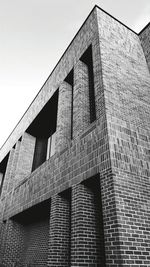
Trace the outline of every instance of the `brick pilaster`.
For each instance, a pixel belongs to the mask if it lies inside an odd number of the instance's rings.
[[[32,166],[34,153],[35,145],[35,137],[34,137],[27,133],[24,133],[23,137],[22,138],[19,153],[18,160],[15,172],[16,173],[15,178],[15,184],[16,184],[20,181],[27,175],[31,173]]]
[[[101,207],[100,192],[100,188],[98,183],[94,179],[93,181],[80,184],[73,187],[72,192],[72,201],[71,238],[71,266],[94,266],[99,266],[104,267],[105,265],[104,255],[105,255],[104,251],[103,230],[103,224]]]
[[[13,160],[12,164],[11,173],[9,181],[8,190],[9,192],[15,185],[15,177],[17,164],[19,155],[20,147],[21,143],[22,142],[18,141],[15,147],[14,152]]]
[[[4,181],[2,191],[2,197],[7,193],[10,179],[11,178],[11,174],[13,166],[14,149],[15,148],[12,148],[9,154],[8,162],[7,164],[6,171],[4,177]]]
[[[73,137],[75,137],[77,136],[86,129],[90,122],[90,116],[89,97],[89,83],[88,72],[88,68],[86,64],[80,61],[79,60],[74,69],[74,81],[73,100]]]
[[[71,111],[72,93],[72,86],[66,82],[64,81],[60,86],[59,90],[58,109],[57,121],[56,138],[56,151],[58,152],[65,148],[68,143],[70,142],[71,138]]]
[[[69,194],[65,193],[61,195],[57,195],[52,198],[51,205],[50,226],[50,232],[49,247],[48,262],[48,266],[51,267],[61,266],[68,267],[70,266],[70,198]]]
[[[102,67],[100,51],[99,40],[97,36],[93,41],[92,46],[93,71],[94,87],[95,99],[96,117],[97,119],[100,118],[105,115],[106,112],[105,107],[104,90],[102,74]]]

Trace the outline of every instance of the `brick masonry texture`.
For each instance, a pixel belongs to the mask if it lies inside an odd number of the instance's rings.
[[[3,234],[2,238],[6,237],[6,243],[5,247],[1,247],[1,251],[5,251],[3,259],[4,266],[38,266],[42,267],[43,266],[47,266],[48,246],[49,222],[49,213],[47,212],[46,218],[41,211],[40,218],[36,213],[35,218],[30,214],[23,216],[23,219],[19,220],[15,218],[8,220],[5,224],[5,229],[3,229]],[[34,211],[33,212],[34,215]]]
[[[8,160],[7,167],[5,175],[4,184],[3,183],[2,197],[5,196],[6,192],[7,194],[9,183],[11,178],[9,177],[11,177],[11,173],[13,166],[14,151],[13,147],[11,151],[10,151]]]
[[[16,168],[15,180],[17,180],[16,183],[22,180],[22,178],[30,173],[31,173],[33,158],[34,154],[35,142],[35,138],[27,133],[24,133],[23,137],[22,138],[20,148],[19,155]]]
[[[113,174],[112,179],[114,195],[112,200],[115,207],[115,212],[114,216],[116,223],[112,222],[111,228],[114,230],[114,236],[111,240],[111,244],[113,255],[108,256],[110,265],[121,266],[146,266],[150,264],[149,249],[150,245],[149,232],[150,213],[149,206],[150,201],[149,186],[149,178],[150,174],[149,169],[150,165],[149,150],[149,141],[150,133],[149,129],[150,101],[150,78],[146,62],[138,36],[136,36],[121,25],[114,21],[110,23],[111,18],[108,20],[102,19],[99,13],[98,19],[99,23],[99,34],[101,42],[101,58],[103,69],[103,80],[108,130],[109,140],[109,145],[111,156],[111,163]],[[109,32],[106,30],[109,24]],[[101,30],[105,28],[105,33]]]
[[[99,180],[95,180],[93,177],[92,181],[75,185],[72,189],[72,217],[71,224],[72,222],[71,231],[72,229],[71,236],[71,266],[105,266],[105,262],[104,260],[105,254],[103,242],[104,242],[103,237],[103,222],[100,205],[101,205]]]
[[[50,227],[49,238],[49,245],[48,262],[48,266],[54,267],[57,266],[70,266],[70,251],[71,225],[71,201],[70,192],[64,192],[63,194],[57,195],[52,198],[51,203]]]
[[[141,32],[139,35],[142,45],[146,60],[148,65],[148,66],[150,72],[150,49],[149,45],[150,41],[150,22]]]
[[[13,264],[17,262],[20,257],[20,255],[23,251],[23,245],[24,231],[23,226],[12,220],[8,220],[5,227],[5,241],[4,254],[3,261],[5,264],[5,266],[13,266]]]
[[[21,143],[19,140],[16,144],[14,152],[14,154],[12,168],[10,177],[9,182],[8,191],[9,191],[13,188],[15,184],[17,184],[16,174],[17,168],[18,159],[21,145]]]
[[[48,250],[48,243],[49,223],[49,218],[45,219],[47,220],[43,220],[43,219],[39,221],[29,223],[28,225],[24,227],[25,234],[24,235],[24,252],[21,254],[23,254],[21,258],[23,263],[29,266],[32,264],[32,266],[38,266],[42,267],[47,266]]]
[[[58,111],[57,122],[56,144],[56,151],[58,152],[65,148],[69,143],[71,139],[71,114],[72,96],[72,86],[66,82],[64,82],[60,85],[59,90]]]
[[[150,85],[148,35],[149,25],[138,35],[98,7],[95,7],[77,34],[39,93],[1,150],[0,159],[2,160],[10,150],[2,191],[0,205],[0,252],[1,260],[6,266],[11,267],[18,259],[18,266],[63,266],[74,266],[139,267],[146,267],[150,265],[150,129]],[[54,93],[59,89],[57,118],[55,152],[52,156],[32,172],[33,157],[35,148],[35,137],[26,132],[27,128]],[[90,124],[89,73],[86,64],[81,61],[90,45],[92,50],[96,119]],[[66,78],[71,71],[73,72],[73,84],[69,85]],[[34,209],[34,221],[31,215]],[[21,141],[17,141],[22,137]]]
[[[89,92],[88,88],[89,88],[88,68],[86,64],[80,61],[75,65],[74,70],[74,81],[73,100],[73,137],[77,137],[79,135],[86,129],[90,122],[89,105]]]

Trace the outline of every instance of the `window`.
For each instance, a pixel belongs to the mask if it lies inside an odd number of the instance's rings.
[[[71,140],[73,137],[73,91],[74,81],[73,83],[74,78],[74,74],[73,69],[72,69],[65,79],[66,82],[71,85],[72,89],[72,93],[71,108]]]
[[[47,147],[47,152],[46,159],[48,160],[50,157],[54,155],[55,151],[55,143],[56,131],[53,135],[48,138]]]
[[[41,164],[53,154],[54,154],[54,133],[56,132],[57,118],[58,95],[58,90],[57,90],[40,112],[29,127],[28,128],[26,132],[30,134],[36,138],[35,148],[32,167],[32,171],[39,167]]]
[[[87,65],[88,69],[89,85],[89,93],[90,109],[90,121],[91,123],[96,120],[96,116],[95,101],[94,83],[94,81],[93,66],[92,49],[92,45],[90,45],[86,51],[84,53],[80,59],[83,62]]]

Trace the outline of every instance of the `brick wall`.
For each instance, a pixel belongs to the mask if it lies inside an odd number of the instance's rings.
[[[16,171],[18,160],[20,149],[20,141],[18,141],[15,146],[15,148],[12,148],[10,152],[7,165],[6,170],[4,177],[4,181],[2,191],[2,197],[4,197],[6,193],[8,193],[14,186],[15,188],[16,182]]]
[[[100,187],[99,180],[91,177],[91,181],[87,181],[83,183],[77,185],[72,188],[72,207],[71,230],[71,266],[105,266],[105,253],[104,248],[103,225],[103,219],[101,205]]]
[[[25,230],[24,249],[23,255],[21,257],[21,261],[25,264],[29,266],[37,266],[42,267],[47,266],[48,250],[48,240],[49,226],[49,222],[48,213],[47,215],[47,219],[43,220],[41,215],[41,219],[34,222],[30,223],[26,226],[24,226]]]
[[[101,196],[100,181],[99,176],[96,176],[65,191],[52,197],[50,206],[50,201],[44,202],[31,208],[9,220],[3,224],[5,231],[3,231],[3,240],[5,236],[4,248],[0,248],[3,253],[2,261],[7,267],[11,267],[14,263],[18,263],[18,266],[40,266],[38,267],[48,266],[105,266],[105,253],[104,244],[103,221]]]
[[[6,195],[5,194],[8,192],[8,188],[12,173],[13,165],[14,151],[13,147],[11,151],[10,150],[7,166],[6,171],[4,175],[4,180],[2,188],[2,197]]]
[[[45,202],[40,205],[36,206],[31,209],[29,209],[25,212],[18,215],[8,220],[1,225],[1,239],[3,240],[2,244],[0,248],[1,256],[1,261],[5,266],[9,267],[16,266],[20,267],[25,266],[38,266],[40,267],[47,266],[48,250],[49,225],[49,214],[50,206],[49,202]]]
[[[78,61],[74,68],[74,79],[73,98],[73,137],[77,137],[79,135],[86,129],[90,122],[90,114],[89,95],[89,83],[88,72],[88,68],[86,64],[80,61]]]
[[[5,231],[4,253],[3,256],[2,261],[4,264],[4,266],[8,266],[12,267],[15,263],[19,262],[21,255],[23,251],[24,237],[24,230],[23,226],[19,223],[11,219],[6,222]]]
[[[150,72],[150,50],[149,46],[150,40],[150,22],[139,34],[139,38],[140,38],[143,49],[145,56],[148,66]]]
[[[138,36],[110,17],[99,11],[98,14],[99,34],[101,54],[101,60],[103,68],[103,81],[107,121],[109,140],[109,145],[111,158],[112,174],[106,174],[105,180],[101,179],[105,186],[107,182],[110,187],[108,197],[103,191],[102,195],[104,209],[108,200],[110,219],[105,218],[105,211],[104,214],[104,224],[106,243],[106,266],[115,266],[148,266],[150,263],[150,259],[148,255],[149,245],[149,226],[150,211],[149,206],[150,200],[150,196],[148,192],[150,188],[149,177],[150,157],[149,159],[150,141],[150,125],[149,121],[150,111],[150,77],[145,58]]]
[[[46,234],[42,237],[40,232],[46,233],[49,224],[40,223],[38,218],[33,222],[23,223],[20,229],[20,222],[9,218],[29,209],[35,205],[51,198],[51,207],[48,258],[48,266],[102,266],[113,267],[146,266],[150,265],[149,248],[150,188],[149,178],[150,174],[150,108],[150,101],[149,97],[150,89],[150,76],[140,40],[138,35],[101,10],[96,8],[92,13],[45,84],[42,90],[14,132],[2,153],[4,155],[8,148],[10,142],[20,134],[42,108],[50,96],[60,87],[60,95],[58,109],[58,122],[56,132],[56,144],[58,149],[56,153],[31,173],[35,139],[31,136],[25,133],[22,140],[17,164],[15,168],[17,186],[4,197],[2,202],[3,220],[7,220],[8,225],[6,238],[6,246],[10,239],[14,240],[15,246],[6,247],[5,261],[12,262],[17,256],[18,240],[22,240],[23,232],[30,240],[29,244],[25,241],[26,247],[23,260],[27,263],[36,260],[36,264],[41,264],[36,255],[36,249],[40,239],[45,240]],[[96,114],[96,120],[90,123],[89,79],[89,71],[84,56],[89,47],[92,47],[94,91]],[[73,115],[71,104],[71,88],[67,83],[67,78],[71,70],[74,70],[73,107]],[[46,255],[44,251],[44,259],[42,264],[46,264]],[[72,141],[70,132],[73,126]],[[35,214],[40,214],[38,209]]]
[[[19,140],[16,144],[14,152],[13,162],[12,165],[13,165],[11,175],[9,180],[8,191],[8,193],[11,189],[12,191],[13,186],[14,188],[17,183],[15,176],[16,176],[16,171],[19,155],[21,143]]]
[[[71,199],[70,192],[69,190],[62,193],[63,194],[53,196],[51,203],[50,227],[49,245],[48,260],[48,266],[54,267],[57,266],[62,266],[69,267],[70,265],[70,250],[71,226]]]
[[[73,67],[91,43],[93,39],[97,34],[97,29],[96,8],[91,13],[86,22],[76,37],[70,45],[65,53],[51,74],[48,79],[44,84],[37,96],[35,100],[30,107],[23,118],[13,132],[13,133],[7,141],[4,147],[2,148],[0,156],[0,162],[12,147],[16,142],[23,134],[30,124],[41,110],[54,93],[59,87]]]
[[[71,116],[72,98],[72,86],[68,83],[64,81],[63,82],[59,88],[59,94],[58,107],[57,124],[56,143],[56,151],[59,152],[65,148],[70,143],[71,139]]]
[[[6,240],[6,222],[2,222],[1,220],[0,227],[0,238],[1,242],[0,243],[0,263],[2,263],[3,257],[4,257]]]
[[[27,133],[24,133],[24,134],[21,141],[19,155],[15,172],[15,182],[16,184],[22,180],[27,175],[31,173],[33,160],[35,145],[35,137],[32,136]]]

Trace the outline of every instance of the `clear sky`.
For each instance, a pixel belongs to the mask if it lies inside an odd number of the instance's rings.
[[[150,0],[101,0],[97,1],[89,0],[6,0],[0,0],[0,147],[1,147],[36,95],[52,70],[82,24],[94,6],[96,4],[118,19],[138,33],[150,20]]]

